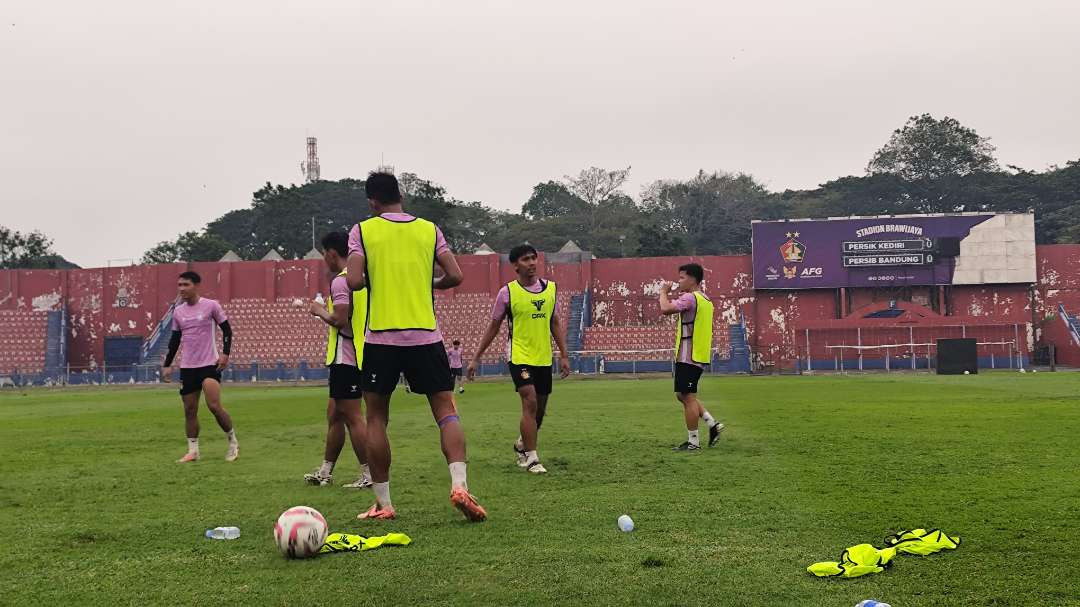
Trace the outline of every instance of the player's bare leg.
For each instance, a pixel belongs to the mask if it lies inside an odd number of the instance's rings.
[[[200,430],[198,418],[198,408],[201,391],[196,391],[181,396],[185,418],[185,429],[188,442],[188,450],[186,454],[178,460],[178,464],[198,460],[200,456],[199,451],[198,439]]]
[[[339,455],[344,443],[344,430],[348,431],[352,448],[360,466],[360,475],[355,482],[344,485],[345,488],[366,488],[372,486],[365,445],[366,439],[366,425],[364,421],[360,399],[345,399],[337,401],[334,419],[334,424],[342,433],[341,443],[336,447]]]
[[[443,391],[428,395],[430,409],[439,427],[441,447],[447,462],[451,477],[451,502],[469,521],[478,522],[486,520],[486,512],[468,491],[466,465],[466,448],[464,432],[460,423],[452,391]]]
[[[345,429],[337,419],[337,409],[335,399],[328,398],[326,416],[327,424],[327,432],[325,440],[323,463],[314,471],[304,475],[304,479],[307,483],[320,486],[326,486],[332,483],[332,476],[334,467],[343,448],[345,439]]]
[[[519,426],[523,457],[519,457],[519,466],[534,474],[542,474],[547,472],[540,462],[537,452],[538,434],[538,420],[539,398],[533,385],[525,385],[518,390],[522,405],[522,413]]]
[[[220,383],[213,379],[207,379],[202,382],[207,406],[228,438],[227,452],[225,457],[226,461],[234,461],[239,456],[238,444],[231,418],[221,403]]]
[[[370,471],[376,500],[374,505],[367,511],[357,516],[360,519],[391,519],[396,517],[389,491],[389,471],[391,463],[391,451],[386,429],[391,395],[364,392],[364,401],[367,408],[366,419],[365,450]]]
[[[676,393],[676,398],[683,405],[684,419],[688,435],[687,441],[675,447],[673,450],[682,451],[695,451],[700,449],[698,430],[698,421],[701,417],[700,410],[700,405],[695,396],[691,393]]]
[[[674,449],[691,451],[700,449],[699,433],[698,429],[699,425],[698,420],[705,419],[709,429],[709,447],[714,446],[725,426],[715,420],[699,401],[695,393],[676,393],[676,397],[683,405],[685,421],[688,433],[688,440]]]

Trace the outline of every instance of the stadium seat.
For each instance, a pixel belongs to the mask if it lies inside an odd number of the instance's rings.
[[[45,363],[48,328],[48,313],[22,310],[0,310],[0,373],[38,373],[44,369]]]

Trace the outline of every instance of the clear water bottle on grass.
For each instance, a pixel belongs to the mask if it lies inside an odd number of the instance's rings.
[[[217,527],[213,529],[209,529],[205,532],[205,536],[210,539],[221,540],[232,540],[240,537],[240,528],[233,526],[228,526],[224,527]]]
[[[871,599],[867,599],[859,602],[855,607],[892,607],[887,603],[881,602]]]

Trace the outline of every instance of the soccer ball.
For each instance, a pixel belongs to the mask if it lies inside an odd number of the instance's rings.
[[[324,542],[328,532],[326,520],[321,513],[314,509],[306,506],[297,506],[288,509],[280,515],[274,527],[274,534],[275,540],[282,554],[288,558],[308,558],[317,554]]]

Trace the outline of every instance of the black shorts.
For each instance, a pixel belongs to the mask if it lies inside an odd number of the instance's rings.
[[[362,379],[360,369],[353,365],[339,364],[331,364],[329,368],[329,397],[335,399],[362,399]]]
[[[452,377],[459,378],[463,376],[463,371],[461,367],[456,367],[458,368],[451,367],[450,369],[451,375]]]
[[[181,396],[196,392],[201,391],[204,380],[208,379],[212,379],[220,383],[221,379],[221,375],[216,365],[194,368],[180,368],[181,387],[179,392]]]
[[[384,395],[392,394],[399,380],[400,376],[403,372],[411,392],[428,395],[440,392],[452,391],[454,383],[450,370],[447,354],[441,341],[431,344],[412,346],[395,346],[366,343],[364,349],[362,376],[362,390]]]
[[[703,372],[703,368],[696,365],[681,362],[677,362],[675,366],[674,379],[674,391],[677,393],[697,393],[699,380]]]
[[[549,395],[552,391],[552,367],[546,366],[516,365],[512,363],[508,363],[508,367],[515,386],[515,391],[519,390],[524,386],[530,385],[534,386],[537,395]]]

